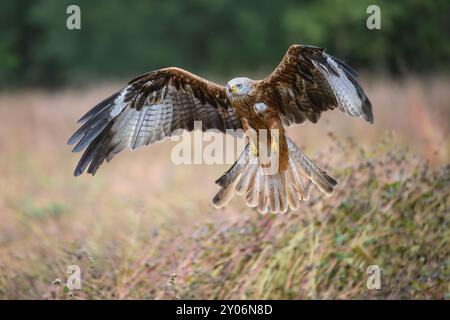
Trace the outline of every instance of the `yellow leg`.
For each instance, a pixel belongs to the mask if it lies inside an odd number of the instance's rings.
[[[272,139],[271,144],[271,149],[272,153],[277,154],[279,150],[279,146],[276,140],[277,139]]]
[[[258,147],[252,142],[250,142],[250,148],[252,155],[256,157],[257,155],[258,157]]]

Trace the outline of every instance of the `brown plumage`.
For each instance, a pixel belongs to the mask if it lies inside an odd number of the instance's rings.
[[[236,78],[228,82],[227,87],[216,84],[179,68],[166,68],[147,73],[134,79],[123,89],[98,104],[79,120],[82,125],[69,140],[68,144],[76,144],[74,151],[85,150],[75,170],[75,175],[79,175],[86,170],[93,175],[104,161],[109,161],[127,146],[133,149],[162,140],[184,129],[190,131],[194,130],[194,121],[202,121],[202,130],[215,129],[223,133],[230,129],[245,129],[249,142],[236,163],[216,182],[221,188],[212,203],[218,207],[225,205],[235,193],[243,195],[248,205],[264,213],[270,211],[276,213],[298,208],[300,200],[307,200],[311,181],[324,193],[331,194],[337,182],[318,167],[286,136],[284,127],[309,120],[315,124],[323,111],[337,108],[353,116],[360,116],[373,123],[371,104],[358,83],[356,72],[344,63],[325,53],[323,49],[309,46],[292,45],[276,69],[264,80],[253,80],[246,78]],[[271,159],[264,164],[259,157],[265,147]],[[268,132],[266,144],[261,144],[263,128]],[[268,170],[276,163],[274,173]]]

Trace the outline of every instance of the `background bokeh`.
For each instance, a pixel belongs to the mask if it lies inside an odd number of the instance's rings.
[[[236,1],[232,0],[144,1],[35,1],[0,1],[0,298],[6,299],[223,298],[343,299],[350,298],[449,299],[450,275],[448,261],[449,242],[450,124],[450,18],[450,1],[325,1]],[[373,125],[335,111],[324,114],[319,123],[290,127],[288,135],[339,182],[337,192],[328,199],[315,190],[298,211],[279,216],[258,214],[237,197],[224,209],[216,210],[209,204],[217,189],[213,182],[227,169],[227,165],[174,165],[169,158],[174,142],[166,142],[134,152],[125,151],[110,163],[104,164],[94,178],[87,175],[75,178],[71,175],[80,155],[71,153],[65,141],[77,127],[76,121],[96,103],[122,87],[130,79],[145,72],[167,66],[178,66],[221,83],[240,74],[259,79],[271,71],[292,43],[320,46],[357,69],[363,86],[373,105],[375,120]],[[71,292],[64,285],[68,265],[76,264],[82,268],[82,291]],[[373,263],[383,268],[382,290],[368,290],[366,268]],[[66,29],[66,7],[72,3],[81,7],[81,30]],[[381,7],[381,30],[366,29],[367,7],[373,3]]]
[[[204,74],[226,79],[238,73],[265,74],[276,65],[287,48],[293,43],[313,44],[349,61],[360,70],[399,76],[413,72],[449,71],[450,49],[449,1],[443,0],[428,1],[414,0],[403,1],[341,0],[298,1],[288,0],[277,2],[253,0],[126,1],[80,1],[39,0],[35,1],[3,1],[0,5],[1,24],[0,33],[0,85],[55,85],[83,83],[88,79],[128,78],[147,71],[170,65],[180,66]],[[69,4],[79,4],[82,15],[81,31],[71,31],[65,28],[66,9]],[[367,6],[377,4],[381,9],[381,30],[370,31],[366,28]]]

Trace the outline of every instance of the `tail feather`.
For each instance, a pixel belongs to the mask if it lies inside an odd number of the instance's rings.
[[[212,201],[214,206],[221,207],[227,204],[233,197],[235,193],[244,197],[248,206],[257,208],[260,213],[265,213],[269,212],[278,213],[284,213],[290,210],[294,210],[298,209],[300,202],[308,199],[311,183],[316,185],[324,194],[330,195],[338,183],[315,164],[287,137],[289,156],[288,169],[269,176],[256,159],[252,158],[248,144],[239,158],[227,172],[219,178],[216,182],[221,188]]]
[[[257,169],[257,166],[253,165],[248,165],[248,163],[245,167],[243,172],[237,185],[236,186],[236,193],[240,195],[245,195],[255,178]]]
[[[258,198],[258,210],[259,212],[264,214],[268,212],[269,207],[269,203],[267,200],[269,196],[268,193],[269,193],[269,189],[268,180],[266,175],[261,174],[260,176],[260,180]]]
[[[218,208],[225,206],[234,196],[235,192],[236,185],[238,181],[238,179],[234,181],[225,188],[221,188],[219,191],[215,196],[212,201],[213,205]]]
[[[293,186],[288,183],[286,183],[286,195],[288,207],[292,210],[297,210],[299,206],[299,196],[298,198],[297,193],[295,190]]]
[[[229,184],[234,181],[241,172],[243,167],[243,166],[248,164],[249,146],[250,145],[247,145],[236,162],[232,165],[228,171],[215,181],[216,184],[223,188],[227,188]]]
[[[290,152],[290,158],[291,156],[298,161],[301,172],[305,175],[324,193],[329,195],[333,192],[334,188],[337,184],[336,180],[327,175],[327,173],[321,169],[311,160],[298,148],[295,145],[291,140],[288,140],[288,144]]]
[[[261,180],[260,171],[256,170],[254,177],[253,183],[247,191],[245,199],[248,206],[253,207],[257,207],[258,205],[258,197],[259,193],[262,189],[260,186]]]

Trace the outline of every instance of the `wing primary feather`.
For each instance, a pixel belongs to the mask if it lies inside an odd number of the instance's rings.
[[[148,107],[144,109],[146,110],[141,110],[139,117],[135,126],[135,130],[134,130],[132,138],[130,144],[132,150],[136,149],[136,143],[140,135],[142,128],[142,126],[143,122],[147,115],[148,111],[150,108]]]
[[[103,137],[102,136],[98,136],[88,147],[83,154],[79,162],[76,167],[74,172],[74,176],[78,176],[82,174],[86,169],[89,164],[95,156],[96,152],[100,145],[100,141],[101,141]]]
[[[68,139],[67,144],[71,145],[81,140],[92,130],[100,123],[105,119],[107,119],[110,112],[108,109],[104,109],[104,110],[98,113],[94,116],[85,122],[72,136]]]
[[[335,57],[332,57],[339,65],[340,66],[347,72],[355,78],[358,78],[359,75],[358,75],[357,71],[341,60]],[[330,57],[332,56],[328,55],[326,55]]]
[[[108,124],[108,120],[107,119],[103,119],[97,123],[94,127],[90,128],[90,129],[78,143],[73,149],[72,152],[78,152],[83,150],[103,131]]]
[[[352,116],[360,116],[372,123],[373,119],[372,106],[357,79],[358,74],[355,70],[342,61],[333,57],[325,52],[325,49],[312,46],[298,45],[292,45],[288,50],[282,60],[277,67],[270,75],[260,82],[259,87],[266,92],[269,97],[268,100],[275,104],[281,104],[278,108],[278,112],[284,117],[287,123],[301,123],[306,119],[316,123],[322,112],[337,108]],[[276,87],[279,91],[273,91]],[[281,97],[275,93],[280,93]]]
[[[94,174],[105,160],[109,162],[116,154],[127,147],[133,149],[146,144],[150,144],[170,136],[178,129],[185,129],[192,131],[194,127],[194,121],[203,121],[203,130],[216,129],[224,133],[226,129],[242,129],[242,123],[227,98],[225,88],[208,81],[179,68],[166,68],[141,75],[130,81],[128,86],[97,104],[80,119],[82,125],[68,140],[68,144],[75,144],[74,152],[85,150],[74,171],[74,175],[78,176],[87,170],[88,173]]]
[[[110,107],[111,105],[117,97],[121,94],[122,90],[120,90],[114,94],[109,97],[105,99],[99,103],[86,113],[83,117],[78,120],[78,123],[83,123],[89,119],[93,117],[106,108]]]

